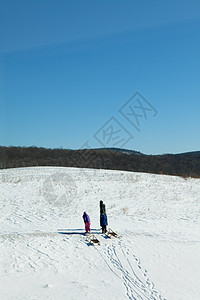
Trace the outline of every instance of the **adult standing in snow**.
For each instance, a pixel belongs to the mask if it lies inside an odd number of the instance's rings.
[[[107,216],[106,215],[102,213],[100,216],[100,224],[102,228],[102,233],[106,233],[107,231],[107,227],[106,229],[107,223]]]
[[[106,217],[106,225],[108,225],[107,219],[106,208],[106,207],[102,200],[100,202],[100,225],[101,223],[101,216],[103,213]]]
[[[86,233],[91,232],[91,227],[90,229],[91,224],[89,215],[85,212],[84,211],[82,218],[83,216],[83,218],[85,225],[85,229]]]
[[[102,200],[100,202],[100,214],[105,214],[107,217],[106,212],[106,207]]]

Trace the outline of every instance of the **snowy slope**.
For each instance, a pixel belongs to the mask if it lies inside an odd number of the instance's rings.
[[[0,231],[0,299],[126,299],[200,299],[199,271],[200,261],[200,179],[185,179],[178,177],[107,170],[96,170],[69,168],[43,167],[35,168],[9,169],[0,171],[0,212],[1,216]],[[119,238],[106,239],[101,233],[99,225],[99,203],[101,199],[106,205],[109,222],[109,226],[119,234]],[[92,230],[101,242],[101,246],[90,246],[86,240],[82,218],[83,211],[87,211],[91,218],[92,224]]]

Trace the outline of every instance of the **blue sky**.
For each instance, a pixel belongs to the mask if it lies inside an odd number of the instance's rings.
[[[78,149],[85,146],[93,148],[114,146],[137,150],[149,154],[175,153],[200,150],[199,136],[200,126],[199,116],[200,108],[199,96],[200,92],[200,1],[128,1],[78,1],[44,0],[0,1],[0,145],[29,146],[33,145],[45,147]]]

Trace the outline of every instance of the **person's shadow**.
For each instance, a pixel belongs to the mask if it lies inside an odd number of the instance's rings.
[[[69,235],[85,235],[85,230],[83,229],[59,229],[57,230],[58,234]],[[98,234],[100,233],[100,229],[91,229],[92,234],[93,233]]]
[[[67,235],[81,235],[86,236],[85,230],[83,229],[59,229],[57,230],[58,234]],[[91,229],[91,232],[92,234],[96,233],[94,234],[99,234],[101,233],[101,229]],[[93,246],[89,241],[86,241],[86,244],[88,247]]]

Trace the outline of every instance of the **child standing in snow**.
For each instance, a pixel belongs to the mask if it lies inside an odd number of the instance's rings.
[[[90,218],[88,214],[85,212],[83,214],[83,218],[85,225],[85,229],[86,233],[91,232],[90,226],[91,226]]]

